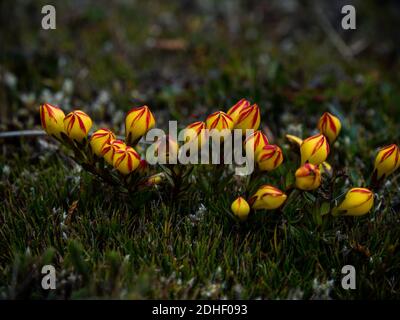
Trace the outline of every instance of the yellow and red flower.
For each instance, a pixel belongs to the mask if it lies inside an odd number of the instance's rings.
[[[185,141],[186,143],[190,142],[197,143],[199,148],[203,147],[202,146],[206,141],[206,126],[205,122],[199,121],[191,124],[187,126],[184,130],[185,137]]]
[[[257,159],[257,163],[260,170],[265,171],[271,171],[277,168],[282,164],[283,160],[283,156],[282,151],[280,147],[276,145],[265,145],[259,153]]]
[[[246,138],[245,142],[244,142],[246,150],[249,145],[254,151],[254,159],[258,159],[257,158],[259,154],[265,146],[269,145],[269,142],[267,137],[261,130],[257,130],[253,134]]]
[[[344,200],[338,207],[334,208],[332,212],[334,215],[339,214],[353,216],[359,216],[367,214],[373,206],[374,202],[374,197],[373,192],[368,189],[364,188],[351,188],[347,193]]]
[[[127,115],[125,121],[125,127],[126,143],[132,145],[136,145],[139,140],[143,136],[151,129],[155,126],[155,119],[148,106],[145,105],[140,107],[136,107],[130,110]]]
[[[123,141],[119,140],[112,140],[108,143],[106,143],[101,152],[101,155],[105,160],[108,164],[113,165],[114,157],[116,151],[121,149],[125,149],[126,148],[126,144]]]
[[[247,219],[248,216],[250,211],[250,207],[246,200],[244,198],[240,197],[239,197],[234,201],[233,201],[231,205],[231,209],[234,215],[238,217],[242,221]]]
[[[341,130],[341,123],[339,119],[330,113],[329,112],[325,112],[321,117],[318,123],[318,128],[322,134],[328,138],[330,144],[332,144],[337,138]]]
[[[256,130],[259,128],[261,119],[260,118],[260,112],[259,108],[257,104],[253,104],[253,105],[243,108],[240,112],[237,120],[234,127],[236,129],[241,129],[243,135],[246,134],[246,129],[251,129]]]
[[[243,98],[240,100],[226,112],[231,117],[235,124],[236,124],[239,118],[241,111],[246,108],[250,107],[250,102],[247,100]]]
[[[210,130],[213,129],[220,131],[225,129],[232,130],[234,126],[234,123],[231,117],[224,112],[220,111],[218,111],[209,115],[206,119],[206,128]]]
[[[220,136],[221,139],[231,134],[231,132],[234,126],[234,123],[231,117],[225,113],[221,111],[218,111],[213,113],[206,118],[206,128],[210,130],[214,130],[216,130]],[[208,133],[210,133],[211,136],[215,135],[213,131],[212,131]]]
[[[66,133],[69,138],[78,142],[82,142],[88,135],[93,123],[90,117],[83,111],[78,110],[70,113],[64,118],[64,129]]]
[[[64,121],[65,115],[63,111],[58,107],[47,103],[40,105],[40,113],[41,123],[43,128],[47,134],[52,135],[60,139],[61,135],[64,131]]]
[[[296,181],[295,183],[297,188],[303,190],[307,190],[307,191],[316,189],[320,186],[321,182],[321,174],[318,166],[314,165],[310,163],[306,163],[296,171],[295,175]]]
[[[287,200],[287,195],[283,192],[275,187],[268,185],[262,185],[257,191],[254,195],[250,197],[248,201],[251,207],[255,210],[265,209],[268,210],[273,210],[278,208]]]
[[[384,147],[380,149],[376,157],[375,162],[375,166],[373,174],[376,180],[384,179],[395,171],[400,167],[400,152],[399,147],[395,144],[391,144],[391,145]]]
[[[116,150],[114,155],[113,162],[113,166],[121,173],[125,175],[127,175],[134,171],[139,165],[140,161],[140,156],[132,147],[128,146],[124,148]]]
[[[100,129],[93,133],[90,139],[90,145],[94,153],[98,156],[102,156],[102,151],[106,144],[110,143],[111,141],[116,139],[115,135],[111,130],[102,128],[104,129]]]
[[[318,165],[324,162],[327,158],[330,152],[330,147],[326,137],[322,134],[318,134],[305,139],[302,143],[300,147],[301,159],[301,163],[304,164],[308,162],[315,165]]]

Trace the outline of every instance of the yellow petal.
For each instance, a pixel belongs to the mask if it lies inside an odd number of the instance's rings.
[[[304,140],[300,147],[301,159],[301,163],[304,164],[308,162],[315,165],[318,165],[324,162],[327,158],[329,154],[330,150],[329,144],[325,136],[321,134],[319,134],[308,138]]]
[[[110,143],[113,139],[114,141],[116,137],[114,133],[107,129],[100,129],[93,133],[90,139],[90,145],[94,153],[98,156],[102,156],[102,151],[106,144]]]
[[[127,147],[126,145],[123,141],[119,140],[111,140],[110,142],[105,144],[101,151],[101,155],[105,160],[108,164],[113,165],[114,157],[116,151],[120,149],[124,149]]]
[[[374,203],[374,198],[373,193],[369,190],[365,188],[354,188],[349,190],[346,195],[343,201],[338,207],[334,209],[334,212],[339,212],[346,215],[359,216],[368,213],[371,209]]]
[[[68,114],[64,119],[64,129],[66,133],[69,138],[78,142],[82,142],[88,135],[93,123],[91,119],[87,114],[80,110],[76,110]]]
[[[163,173],[159,173],[151,176],[145,181],[145,185],[148,186],[152,186],[156,185],[161,184],[161,183],[164,179],[164,175]]]
[[[298,189],[308,191],[316,189],[320,186],[321,182],[321,176],[320,171],[318,167],[312,164],[308,163],[307,163],[301,167],[296,171],[295,176],[296,180],[295,184]]]
[[[40,111],[41,123],[43,128],[47,134],[52,135],[58,138],[61,138],[61,133],[65,133],[64,128],[64,122],[65,114],[59,107],[46,103],[40,106]]]
[[[260,170],[265,171],[271,171],[277,168],[282,164],[283,160],[283,156],[282,151],[279,146],[273,145],[267,145],[263,147],[263,148],[260,152],[257,158],[257,163]]]
[[[246,129],[251,129],[256,130],[259,128],[260,124],[260,112],[259,108],[257,104],[254,104],[254,105],[246,107],[240,111],[239,115],[234,127],[236,129],[242,129],[242,134],[245,135],[246,133]]]
[[[299,146],[300,147],[303,142],[304,141],[300,138],[296,136],[292,135],[286,134],[286,137],[290,142],[295,144]]]
[[[278,208],[287,200],[287,195],[280,190],[272,186],[268,185],[262,185],[257,191],[254,195],[249,198],[249,202],[251,206],[254,210],[266,209],[267,210],[273,210]]]
[[[254,157],[256,160],[258,156],[262,150],[265,146],[269,145],[269,142],[267,137],[262,131],[258,130],[259,131],[256,131],[245,140],[244,145],[245,145],[246,150],[248,145],[249,146],[254,150]]]
[[[197,143],[198,147],[201,148],[204,144],[205,143],[207,138],[205,128],[206,130],[206,126],[205,122],[198,121],[191,124],[187,126],[184,130],[185,139],[185,143],[191,142],[192,143]]]
[[[318,123],[318,128],[323,135],[326,136],[331,144],[336,140],[341,130],[341,123],[339,119],[333,115],[328,112],[325,112],[321,117]]]
[[[379,181],[383,176],[386,177],[390,175],[400,167],[400,149],[396,144],[392,144],[381,149],[378,153],[375,160],[375,173]]]
[[[234,126],[234,123],[231,117],[225,113],[221,111],[217,111],[208,116],[206,120],[206,127],[209,129],[223,130],[225,129],[232,130]]]
[[[148,106],[144,105],[144,106],[134,108],[129,111],[126,117],[125,122],[125,128],[126,142],[132,145],[136,145],[139,140],[143,136],[151,129],[155,126],[155,119]]]
[[[113,166],[120,172],[125,175],[127,175],[134,171],[139,165],[140,161],[140,157],[136,151],[131,147],[128,146],[127,148],[121,149],[116,150],[115,153],[113,160]]]
[[[244,98],[240,100],[233,106],[228,110],[227,114],[231,117],[235,124],[236,124],[239,118],[240,112],[244,109],[250,106],[250,102]]]
[[[222,141],[227,136],[231,134],[231,132],[234,126],[234,123],[231,117],[225,113],[221,111],[217,111],[208,116],[206,120],[206,128],[210,130],[216,130],[218,135],[215,135],[215,131],[210,131],[210,135],[211,137],[215,136],[218,138],[219,137]]]

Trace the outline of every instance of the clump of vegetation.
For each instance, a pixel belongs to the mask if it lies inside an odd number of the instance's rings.
[[[168,135],[164,135],[154,143],[154,157],[162,161],[156,162],[164,172],[157,173],[151,169],[145,157],[144,149],[141,156],[136,150],[140,139],[155,126],[155,119],[148,106],[133,108],[127,115],[125,121],[125,142],[117,139],[115,134],[108,129],[99,129],[88,138],[93,122],[87,114],[79,110],[73,111],[66,116],[60,108],[47,103],[40,106],[41,123],[44,130],[73,151],[72,158],[95,176],[115,187],[117,192],[125,191],[127,193],[147,192],[146,187],[162,184],[163,177],[167,177],[173,191],[171,195],[173,200],[179,201],[178,197],[185,196],[183,186],[186,190],[191,189],[197,184],[188,181],[197,181],[201,178],[195,175],[202,169],[193,171],[193,167],[199,166],[199,161],[189,164],[189,169],[179,161],[178,153],[183,152],[210,153],[209,139],[214,139],[213,135],[217,134],[217,143],[222,145],[230,148],[229,152],[233,153],[235,145],[226,143],[232,140],[232,131],[236,129],[243,138],[243,142],[252,162],[256,162],[257,170],[247,181],[243,192],[248,195],[250,184],[257,185],[256,177],[279,168],[283,162],[283,155],[280,147],[269,143],[268,138],[262,131],[258,131],[261,122],[260,111],[257,104],[252,105],[245,99],[241,99],[226,112],[220,111],[214,112],[203,122],[195,122],[184,129],[184,143],[194,146],[189,151]],[[326,160],[331,152],[331,148],[338,137],[342,127],[340,120],[326,111],[318,122],[319,133],[304,140],[292,135],[287,135],[288,139],[300,147],[301,167],[294,172],[295,181],[294,185],[298,190],[311,191],[318,189],[323,182],[326,189],[332,191],[323,195],[325,215],[338,199],[332,199],[333,191],[337,192],[336,181],[341,178]],[[276,187],[264,184],[249,198],[248,202],[240,196],[231,205],[232,213],[241,220],[246,220],[251,208],[255,210],[272,210],[280,208],[286,201],[287,195]],[[331,210],[335,215],[339,214],[359,216],[369,213],[374,203],[374,193],[367,188],[355,187],[348,191],[343,202]],[[400,148],[393,144],[381,149],[377,155],[371,183],[376,187],[400,167]],[[230,179],[224,179],[224,184],[233,184],[234,175],[224,172],[223,158],[221,163],[217,164],[219,175],[229,176]],[[288,184],[286,190],[292,191],[293,186]],[[211,156],[207,154],[207,159],[211,162]],[[322,181],[326,174],[328,181]],[[321,199],[315,199],[317,204]]]
[[[200,1],[174,3],[163,1],[137,2],[133,5],[120,2],[75,5],[67,1],[57,4],[57,30],[39,30],[41,1],[28,1],[2,10],[0,74],[0,131],[39,129],[38,105],[60,105],[65,110],[54,115],[61,118],[79,108],[92,118],[76,111],[65,121],[71,130],[50,139],[41,136],[0,140],[0,298],[160,298],[197,299],[201,298],[336,299],[399,299],[400,285],[399,223],[400,193],[398,164],[400,83],[396,70],[399,64],[395,23],[398,4],[394,1],[376,5],[369,1],[354,1],[358,14],[369,18],[357,20],[357,30],[340,31],[340,10],[334,2],[326,2],[320,11],[333,28],[321,28],[313,2],[251,1]],[[242,96],[258,103],[261,124],[255,134],[242,142],[255,146],[256,171],[250,176],[235,176],[233,166],[184,165],[153,165],[142,162],[147,145],[136,141],[141,132],[136,127],[134,135],[121,137],[127,112],[132,105],[149,105],[159,128],[166,129],[168,120],[177,120],[181,129],[192,128],[195,136],[212,120],[235,118],[228,111]],[[53,264],[57,272],[56,290],[44,291],[41,286],[41,266]],[[356,290],[345,290],[340,286],[344,265],[354,265],[356,272]],[[109,156],[121,145],[126,148],[116,155],[122,161],[114,163]],[[338,37],[349,55],[343,56],[336,46]],[[98,130],[89,135],[91,121]],[[109,152],[100,152],[105,141]],[[79,118],[86,130],[82,137]],[[182,148],[169,139],[165,143]]]

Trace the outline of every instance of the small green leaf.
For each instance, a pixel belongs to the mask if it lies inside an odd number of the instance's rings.
[[[328,214],[330,211],[330,203],[328,202],[323,202],[320,207],[320,215],[322,216]]]

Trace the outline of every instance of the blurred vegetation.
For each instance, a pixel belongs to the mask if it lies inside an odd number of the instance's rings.
[[[17,0],[0,2],[0,131],[39,128],[38,105],[45,101],[69,110],[79,107],[91,115],[98,126],[112,126],[120,135],[125,112],[135,105],[148,104],[154,112],[159,127],[166,128],[168,120],[177,119],[181,127],[205,117],[210,110],[225,110],[242,97],[258,103],[262,112],[262,126],[274,142],[284,146],[284,133],[292,133],[303,137],[312,133],[319,116],[328,109],[343,120],[343,131],[335,150],[334,167],[347,169],[349,180],[342,185],[363,184],[370,174],[376,147],[400,141],[399,38],[400,4],[396,1],[282,1],[183,1],[57,1],[57,30],[41,30],[41,7],[50,1]],[[174,207],[157,198],[140,208],[131,205],[135,196],[125,199],[74,166],[46,139],[26,140],[1,140],[0,171],[0,298],[69,298],[98,297],[133,298],[399,298],[400,289],[399,222],[400,200],[398,178],[386,185],[377,199],[377,208],[370,216],[359,219],[334,219],[314,213],[316,194],[306,192],[296,199],[302,208],[287,206],[285,212],[264,213],[243,225],[236,224],[222,212],[234,195],[213,186],[199,187],[199,192]],[[40,265],[49,261],[57,265],[60,287],[50,294],[40,289]],[[353,263],[358,271],[357,291],[345,291],[340,288],[340,268]],[[357,8],[357,30],[345,31],[340,28],[342,5],[351,3]],[[287,170],[266,178],[269,183],[280,185]],[[297,158],[285,148],[285,157],[292,160]],[[343,40],[339,46],[334,40],[335,36]]]

